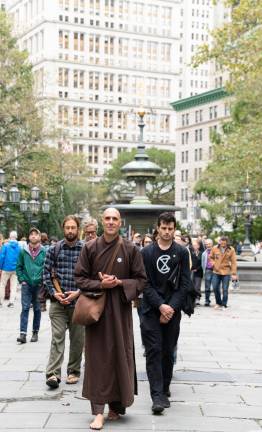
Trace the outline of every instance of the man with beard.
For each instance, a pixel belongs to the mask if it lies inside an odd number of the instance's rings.
[[[79,230],[80,226],[79,221],[74,215],[68,215],[63,222],[64,239],[53,246],[51,246],[47,252],[44,268],[44,283],[51,297],[51,303],[49,313],[52,331],[52,336],[50,354],[46,372],[46,384],[52,389],[58,388],[61,378],[61,368],[64,356],[66,329],[69,329],[70,346],[69,351],[69,359],[67,367],[67,384],[74,384],[78,382],[80,374],[81,363],[84,339],[84,331],[83,327],[72,323],[72,318],[74,310],[75,302],[79,295],[79,291],[75,285],[74,274],[74,269],[82,248],[83,242],[79,240]]]
[[[104,310],[98,322],[86,327],[86,348],[88,355],[88,359],[85,370],[83,390],[83,396],[91,401],[92,414],[96,417],[90,425],[90,429],[102,429],[104,422],[104,412],[105,404],[109,405],[108,420],[118,420],[119,416],[125,414],[125,409],[133,403],[136,390],[136,377],[135,370],[132,313],[132,302],[143,289],[146,279],[141,253],[135,245],[119,236],[119,231],[121,224],[121,216],[116,208],[107,208],[103,214],[102,222],[104,230],[103,235],[97,239],[87,242],[83,248],[76,267],[75,273],[77,286],[83,291],[105,291],[106,301]]]

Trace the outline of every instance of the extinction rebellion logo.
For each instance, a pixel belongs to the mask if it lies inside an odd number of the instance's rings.
[[[160,273],[165,274],[169,272],[170,271],[170,267],[168,265],[169,259],[170,261],[170,256],[168,255],[163,255],[159,257],[157,261],[157,268]]]

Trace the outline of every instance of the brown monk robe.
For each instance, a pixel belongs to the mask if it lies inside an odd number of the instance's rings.
[[[132,312],[132,302],[144,288],[146,277],[143,263],[140,252],[131,242],[123,239],[113,265],[111,274],[116,276],[121,285],[106,289],[106,302],[105,309],[98,323],[86,327],[86,357],[87,361],[85,371],[83,389],[83,396],[91,401],[93,415],[103,414],[105,403],[109,404],[110,410],[117,414],[125,414],[125,408],[133,403],[136,390],[136,379],[134,355]],[[97,239],[89,241],[84,246],[75,269],[75,275],[77,286],[83,291],[100,289],[101,283],[97,272],[105,272],[118,242],[118,230],[117,235],[111,242],[107,242],[104,235]],[[99,260],[94,258],[99,254]],[[101,429],[94,426],[93,429]]]

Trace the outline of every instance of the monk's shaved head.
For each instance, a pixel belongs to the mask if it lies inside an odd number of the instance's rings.
[[[116,215],[120,220],[121,218],[120,212],[117,209],[113,207],[110,207],[104,210],[102,218],[104,218],[107,214]]]
[[[104,211],[102,218],[102,223],[104,230],[104,236],[107,241],[109,241],[113,239],[118,236],[121,225],[121,216],[119,212],[116,208],[110,207]]]

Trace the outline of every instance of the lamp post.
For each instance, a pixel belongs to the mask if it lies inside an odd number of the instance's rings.
[[[40,196],[40,189],[36,185],[31,188],[30,197],[31,198],[28,202],[24,197],[21,200],[21,194],[15,182],[15,177],[14,177],[12,187],[7,191],[5,188],[5,174],[4,170],[0,167],[0,207],[5,208],[5,214],[9,209],[9,215],[12,211],[6,205],[10,204],[15,205],[19,205],[20,212],[27,215],[30,222],[33,222],[33,220],[32,217],[38,215],[40,211],[45,214],[48,214],[50,210],[50,203],[47,196],[47,193],[45,193],[45,199],[41,201]],[[35,224],[38,220],[34,220]]]
[[[245,220],[244,226],[245,228],[245,238],[243,243],[241,255],[244,256],[253,256],[254,254],[251,248],[251,244],[250,239],[251,233],[252,219],[257,216],[262,216],[262,203],[256,199],[256,201],[252,199],[252,195],[248,185],[248,183],[245,188],[241,191],[242,195],[242,201],[235,201],[231,206],[231,211],[234,217],[236,218],[240,216],[244,216]]]

